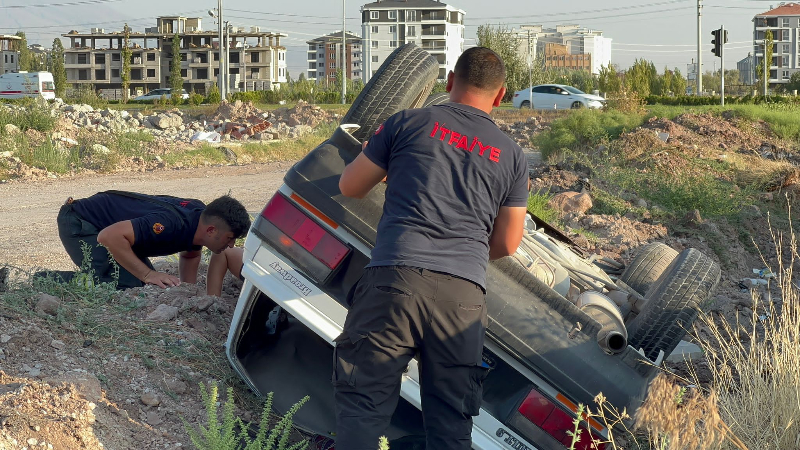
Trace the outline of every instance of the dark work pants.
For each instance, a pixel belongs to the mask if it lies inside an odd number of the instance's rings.
[[[114,282],[114,268],[111,263],[112,257],[106,248],[97,242],[98,229],[92,224],[81,217],[73,208],[71,204],[65,204],[61,208],[57,218],[59,236],[67,252],[74,263],[78,266],[82,266],[84,257],[82,243],[90,245],[91,268],[94,272],[95,279],[100,282]],[[123,289],[144,286],[140,280],[125,269],[119,266],[119,274],[118,289]],[[149,268],[154,269],[148,258],[141,257],[141,259]]]
[[[479,414],[482,397],[482,384],[487,372],[482,366],[482,351],[487,318],[484,292],[478,285],[463,279],[414,267],[369,267],[349,296],[350,307],[342,333],[335,341],[333,384],[335,392],[337,423],[336,450],[375,450],[388,425],[399,398],[401,374],[418,351],[423,415],[427,450],[471,449],[472,416]]]

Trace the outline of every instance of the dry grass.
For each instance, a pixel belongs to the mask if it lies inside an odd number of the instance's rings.
[[[753,291],[753,313],[748,323],[733,323],[708,316],[702,317],[713,339],[701,342],[712,374],[712,388],[717,394],[721,417],[749,449],[762,449],[795,450],[800,448],[800,309],[798,287],[793,278],[793,268],[798,259],[796,235],[791,230],[787,236],[770,229],[777,256],[771,268],[776,275],[775,282],[780,294],[780,298],[773,298],[768,289],[764,301]]]

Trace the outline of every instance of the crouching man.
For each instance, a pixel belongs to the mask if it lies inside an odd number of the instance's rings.
[[[94,278],[100,282],[113,282],[117,274],[112,259],[119,268],[118,290],[151,284],[164,288],[180,285],[181,282],[196,283],[203,246],[217,254],[233,246],[237,238],[243,236],[250,227],[250,218],[244,206],[230,196],[223,196],[206,205],[198,200],[159,195],[154,196],[122,191],[105,191],[84,199],[70,199],[62,206],[57,219],[60,239],[73,262],[81,267],[87,255]],[[179,277],[156,271],[150,261],[150,257],[171,255],[179,252]],[[58,276],[64,280],[70,279],[73,273],[58,272]]]

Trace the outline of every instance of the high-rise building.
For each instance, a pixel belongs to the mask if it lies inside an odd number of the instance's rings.
[[[575,62],[586,61],[587,57],[592,63],[586,67],[594,74],[599,74],[601,66],[608,66],[611,62],[611,55],[612,39],[603,36],[602,31],[583,28],[578,25],[559,25],[555,28],[545,28],[541,25],[526,25],[515,31],[518,37],[518,52],[526,61],[529,53],[534,61],[539,54],[546,54],[547,44],[555,44],[566,47],[566,54],[558,55],[566,62],[568,55],[583,55],[583,61],[579,57]],[[558,63],[548,65],[545,59],[546,65],[557,67],[563,65],[560,58]]]
[[[770,84],[787,84],[793,73],[800,71],[800,47],[798,43],[798,33],[800,33],[800,3],[781,3],[778,7],[757,15],[753,19],[754,27],[753,42],[754,66],[759,66],[764,58],[764,41],[768,30],[772,31],[773,45],[772,60],[769,65],[769,74],[768,79]],[[755,74],[755,79],[762,79],[762,74]]]
[[[331,82],[335,80],[337,71],[341,69],[342,47],[342,32],[338,31],[321,37],[307,41],[308,47],[307,62],[308,60],[307,78],[321,82]],[[346,45],[346,63],[347,77],[352,80],[362,79],[363,73],[363,51],[361,37],[356,34],[345,32]]]
[[[135,93],[170,87],[170,69],[172,62],[172,39],[176,33],[180,38],[181,74],[184,80],[184,89],[204,94],[211,85],[216,84],[219,73],[219,42],[217,29],[203,31],[200,18],[166,16],[158,17],[156,27],[146,28],[143,32],[129,31],[129,47],[132,54],[130,62],[130,87]],[[259,27],[239,27],[229,26],[229,86],[231,92],[244,89],[251,90],[271,90],[286,82],[286,49],[279,40],[287,34],[261,31]],[[63,35],[71,44],[65,50],[65,65],[68,83],[75,87],[82,85],[90,85],[97,90],[121,90],[122,51],[124,38],[124,31],[107,32],[100,28],[94,28],[88,33],[73,31]]]
[[[464,11],[453,6],[434,0],[380,0],[362,6],[362,35],[364,52],[364,81],[367,82],[389,55],[398,47],[407,43],[414,43],[433,55],[439,62],[439,80],[445,80],[448,72],[453,69],[458,58],[464,50]]]

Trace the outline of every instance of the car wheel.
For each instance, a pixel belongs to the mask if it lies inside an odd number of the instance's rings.
[[[439,71],[439,62],[427,52],[414,44],[405,44],[391,53],[359,94],[340,123],[360,124],[360,128],[351,134],[360,141],[367,140],[385,120],[398,111],[421,106],[433,87]]]
[[[627,326],[630,345],[637,349],[643,349],[645,356],[654,361],[661,350],[667,356],[674,350],[698,315],[701,308],[708,299],[719,281],[720,275],[720,267],[696,249],[687,249],[678,255],[650,289],[645,298],[646,302],[640,315],[633,319]]]
[[[422,105],[422,107],[427,107],[436,105],[446,103],[450,101],[450,94],[446,92],[430,94]]]
[[[584,107],[583,103],[579,101],[572,102],[571,109],[580,109]]]
[[[531,107],[530,101],[526,100],[522,102],[520,106],[520,109],[530,109]]]
[[[631,262],[625,268],[619,279],[644,297],[650,288],[667,268],[672,261],[678,256],[678,252],[663,243],[657,242],[652,242],[642,247]]]

